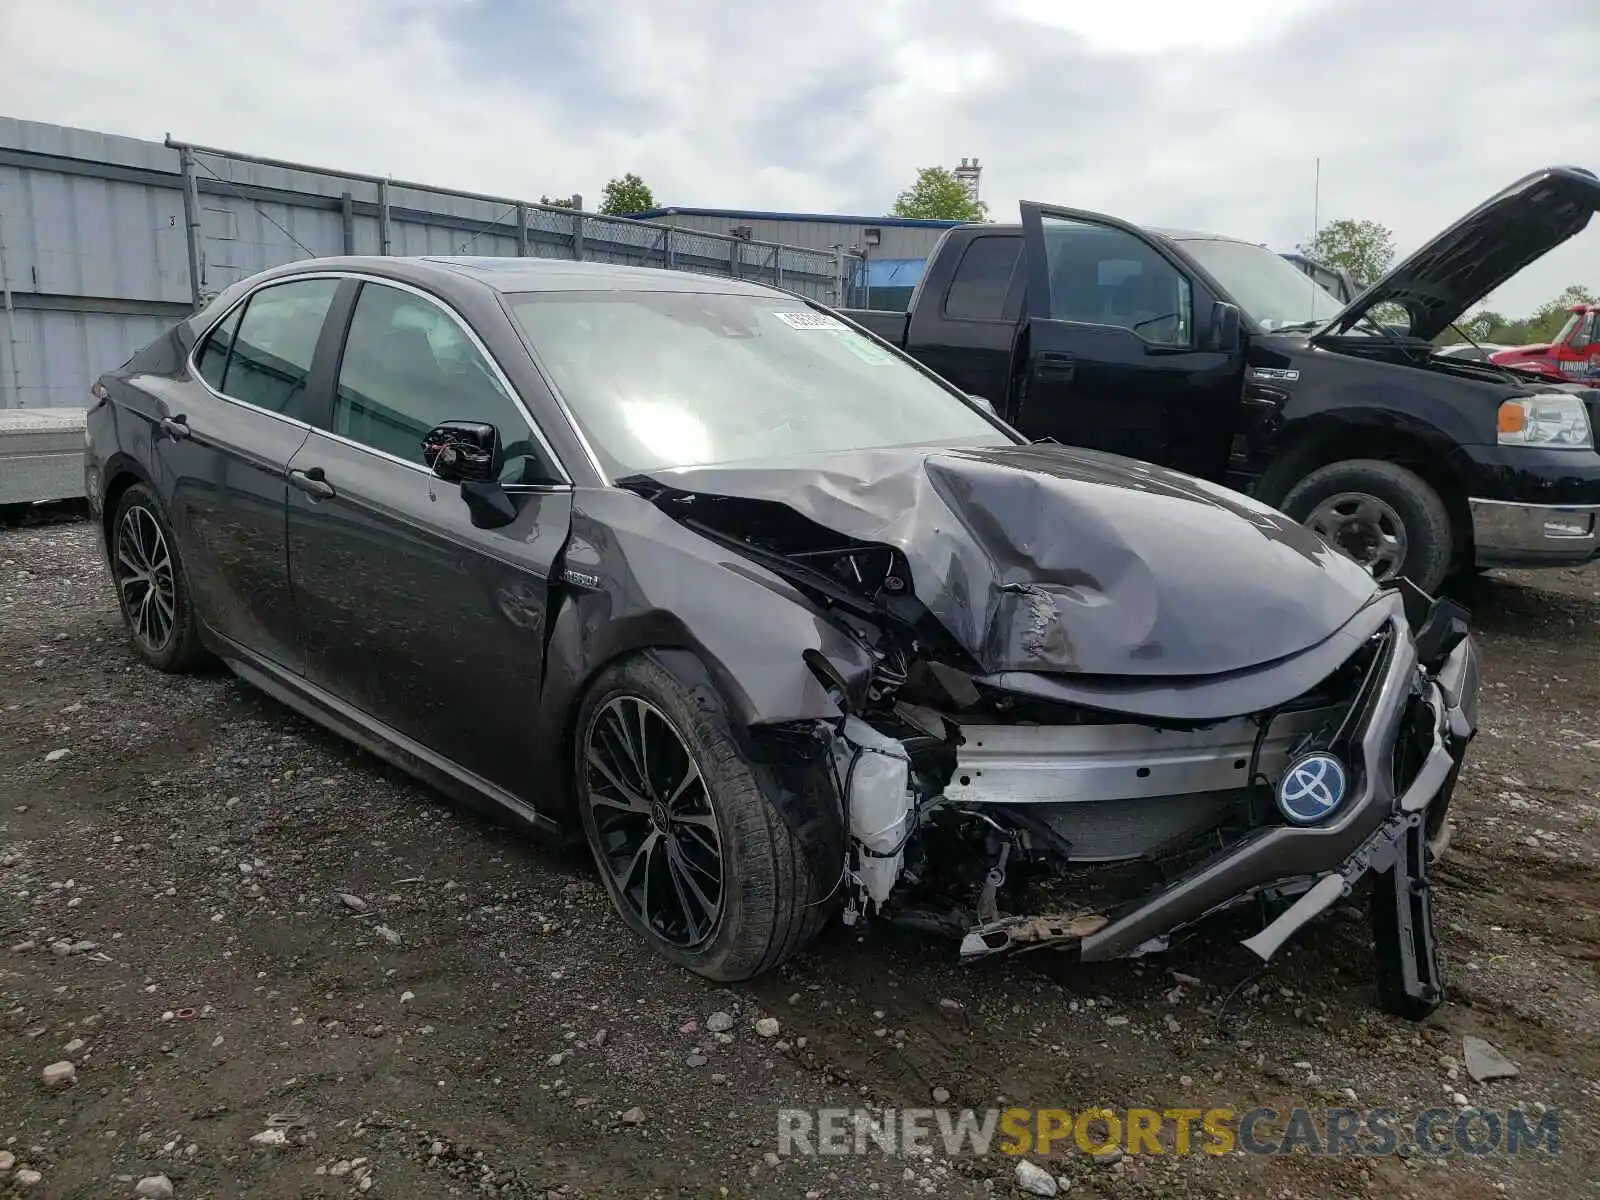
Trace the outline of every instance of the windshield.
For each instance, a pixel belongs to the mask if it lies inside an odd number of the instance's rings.
[[[1266,248],[1247,243],[1214,238],[1181,241],[1183,249],[1207,270],[1248,316],[1267,333],[1288,327],[1315,328],[1327,323],[1346,305],[1277,253]]]
[[[897,356],[828,315],[787,297],[704,293],[579,291],[511,294],[507,299],[538,357],[603,464],[615,477],[671,467],[767,460],[789,455],[921,444],[1009,444],[1012,439],[972,407]]]
[[[1551,345],[1559,345],[1567,342],[1572,336],[1583,317],[1583,313],[1571,313],[1560,330],[1551,341]]]

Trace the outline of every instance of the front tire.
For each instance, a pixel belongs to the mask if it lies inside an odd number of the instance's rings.
[[[1280,506],[1287,515],[1310,527],[1334,547],[1368,568],[1380,582],[1403,576],[1428,593],[1436,593],[1450,569],[1453,549],[1451,521],[1444,502],[1427,482],[1409,469],[1387,461],[1354,459],[1333,463],[1311,472],[1291,489]]]
[[[654,658],[636,655],[606,668],[581,705],[574,744],[574,790],[586,839],[612,902],[626,923],[663,957],[709,979],[725,983],[750,979],[773,968],[807,945],[827,917],[802,847],[765,795],[730,731],[725,705],[704,687],[692,688]]]
[[[143,484],[133,484],[120,496],[110,527],[109,558],[119,606],[137,653],[148,665],[167,673],[187,673],[198,667],[205,659],[187,577],[172,530],[151,490]]]

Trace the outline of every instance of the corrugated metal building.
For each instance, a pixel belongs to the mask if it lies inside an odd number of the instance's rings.
[[[88,360],[112,367],[191,309],[182,196],[176,185],[178,155],[157,144],[35,123],[0,118],[0,285],[5,299],[0,332],[0,407],[83,406],[91,377],[84,368]],[[102,168],[97,179],[70,170],[78,162],[93,162]],[[151,177],[171,177],[175,183],[163,188],[148,185]],[[45,169],[23,170],[23,162]]]
[[[0,407],[83,406],[92,380],[232,282],[266,267],[312,257],[345,254],[471,254],[573,258],[700,271],[771,282],[833,304],[854,303],[858,261],[849,253],[734,238],[723,231],[674,230],[636,221],[176,143],[161,143],[0,117]]]

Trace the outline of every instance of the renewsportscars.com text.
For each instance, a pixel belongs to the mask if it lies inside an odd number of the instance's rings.
[[[1516,1154],[1537,1151],[1555,1155],[1559,1149],[1559,1111],[1543,1111],[1431,1108],[1409,1118],[1387,1108],[1276,1109],[1259,1107],[1241,1111],[1226,1107],[1153,1109],[1100,1107],[1077,1110],[1046,1108],[969,1109],[927,1108],[885,1109],[880,1112],[843,1108],[778,1110],[778,1155],[924,1155],[940,1150],[946,1155],[1104,1154],[1118,1149],[1128,1154],[1223,1155],[1237,1152],[1261,1156],[1300,1153],[1341,1156]]]

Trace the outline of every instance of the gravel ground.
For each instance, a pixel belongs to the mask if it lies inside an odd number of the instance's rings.
[[[1260,975],[1226,939],[1207,940],[1158,959],[1088,968],[1043,958],[958,970],[946,949],[903,933],[831,931],[797,963],[748,987],[720,988],[660,964],[613,917],[586,859],[524,842],[445,801],[224,674],[174,680],[138,666],[121,630],[91,525],[71,513],[0,532],[0,1180],[0,1189],[53,1197],[179,1196],[702,1196],[1017,1195],[1016,1162],[1007,1156],[776,1158],[776,1109],[791,1106],[957,1106],[1386,1107],[1411,1115],[1434,1105],[1559,1110],[1560,1151],[1478,1157],[1136,1156],[1105,1163],[1069,1148],[1046,1163],[1076,1197],[1599,1196],[1600,882],[1594,782],[1600,774],[1600,571],[1490,575],[1469,594],[1486,657],[1483,730],[1457,794],[1457,834],[1438,889],[1451,1003],[1419,1027],[1374,1012],[1363,922],[1337,912]],[[1517,1078],[1476,1085],[1461,1067],[1464,1035],[1484,1036],[1521,1068]]]

